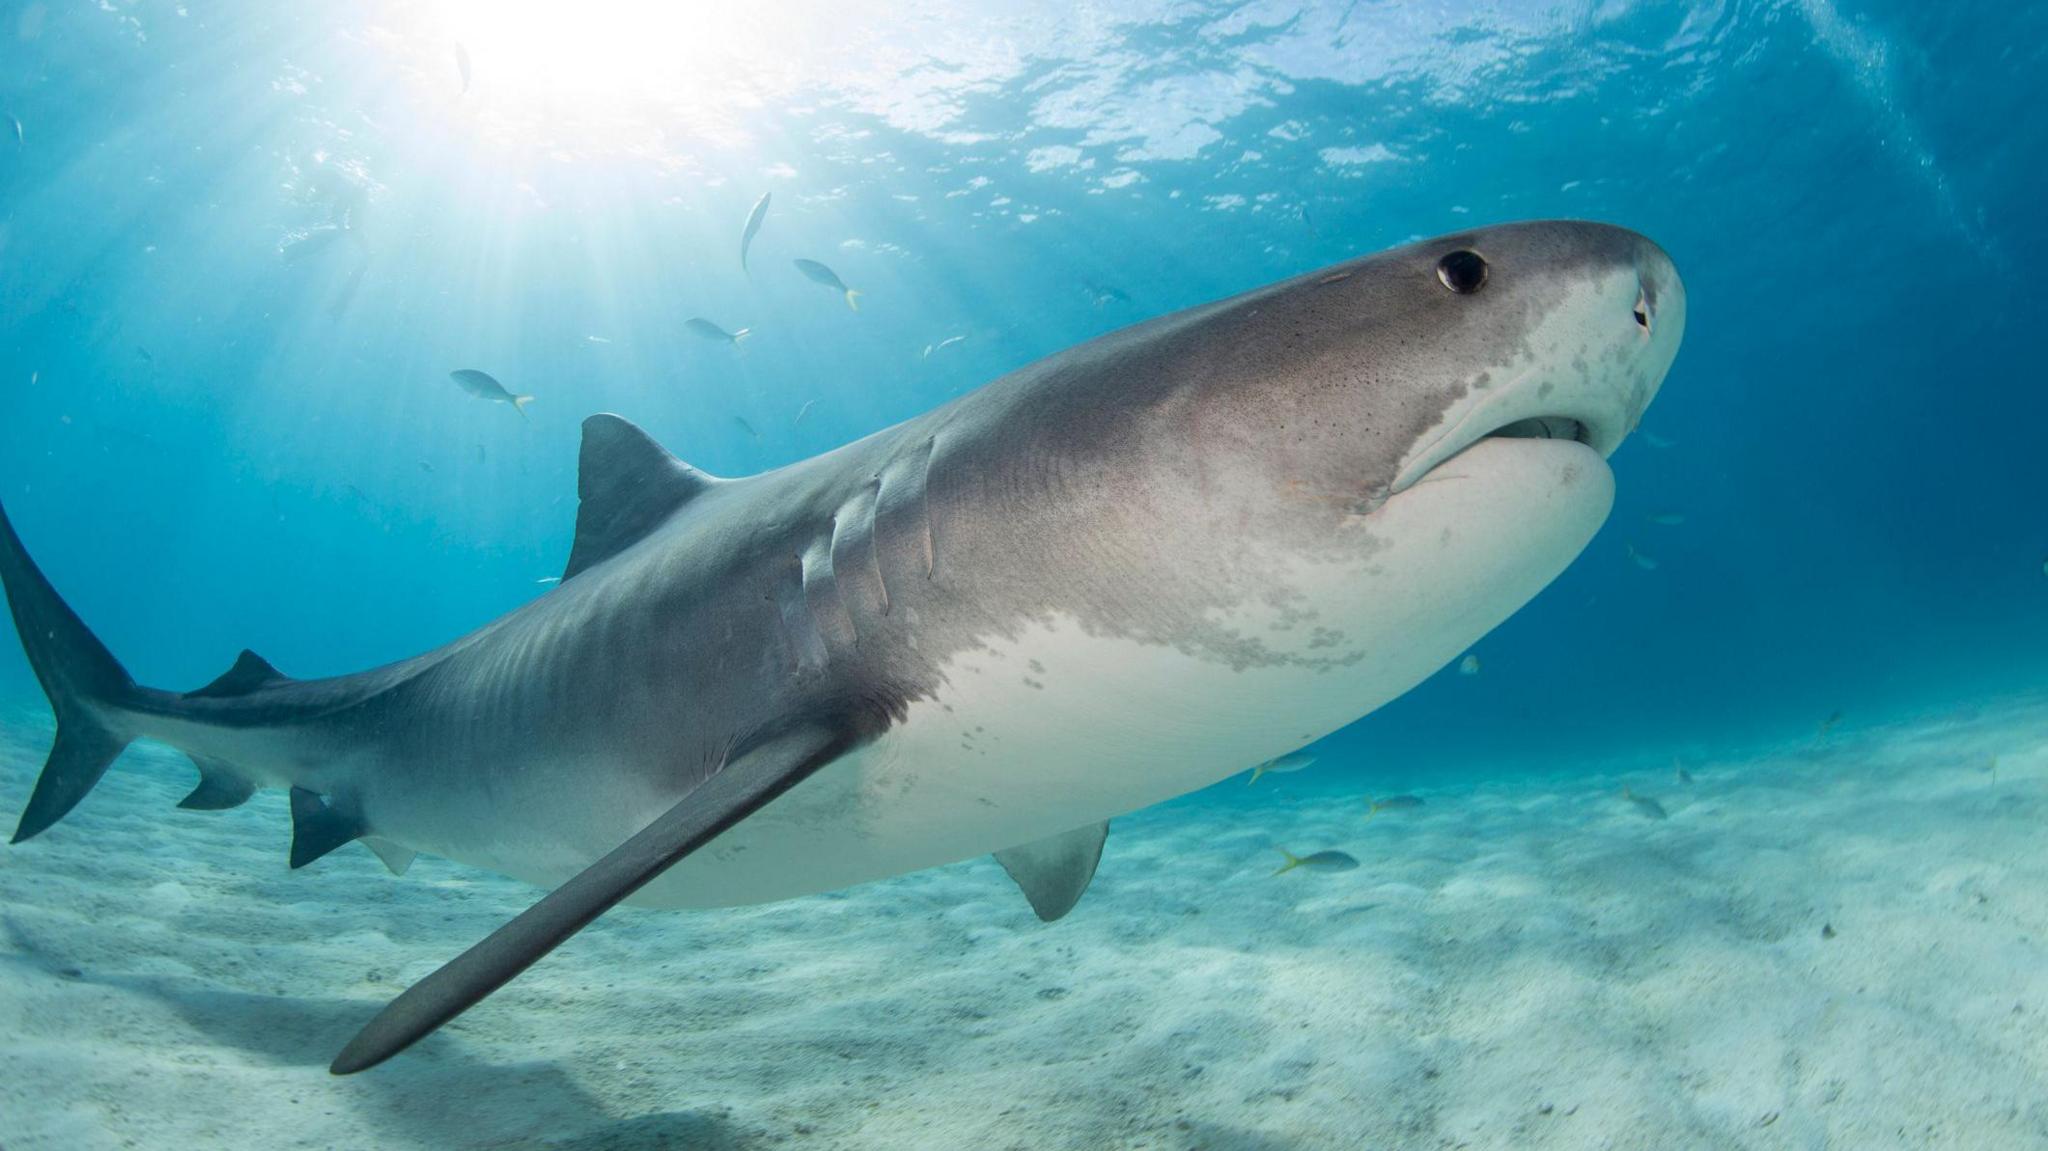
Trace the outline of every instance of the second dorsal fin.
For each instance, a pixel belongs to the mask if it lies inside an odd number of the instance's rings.
[[[229,670],[203,687],[186,694],[188,698],[226,698],[249,694],[261,688],[292,682],[265,660],[252,651],[244,650]]]
[[[579,504],[574,543],[562,579],[567,580],[643,538],[689,500],[720,481],[676,459],[637,426],[615,415],[599,414],[585,419],[579,466]]]

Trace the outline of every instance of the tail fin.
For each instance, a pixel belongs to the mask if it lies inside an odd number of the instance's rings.
[[[526,417],[526,406],[536,398],[531,395],[513,395],[510,402],[522,417]]]
[[[1303,860],[1285,849],[1276,849],[1287,859],[1286,864],[1274,872],[1275,876],[1291,871],[1302,864]]]
[[[862,293],[856,290],[850,289],[845,290],[845,300],[851,310],[858,311],[859,309],[857,299]]]
[[[0,576],[23,649],[51,704],[58,725],[54,745],[11,841],[17,844],[33,837],[63,818],[90,791],[132,738],[117,727],[113,712],[136,690],[136,683],[60,597],[28,555],[0,507]]]
[[[1377,803],[1369,797],[1366,797],[1367,813],[1364,821],[1369,822],[1376,813],[1379,808]]]
[[[752,334],[750,328],[743,327],[731,333],[731,342],[736,346],[748,338]]]
[[[1265,761],[1253,766],[1250,777],[1247,782],[1247,786],[1254,784],[1266,773],[1269,767],[1270,761]]]

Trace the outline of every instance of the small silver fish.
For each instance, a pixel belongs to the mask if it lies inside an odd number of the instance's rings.
[[[1355,858],[1344,852],[1335,850],[1320,851],[1306,856],[1297,856],[1283,849],[1278,849],[1288,862],[1272,874],[1277,876],[1299,868],[1322,872],[1341,872],[1356,869],[1360,864]]]
[[[1625,786],[1622,791],[1622,798],[1631,804],[1638,813],[1653,820],[1668,820],[1668,812],[1655,798],[1637,795]]]
[[[1649,514],[1644,518],[1651,524],[1662,526],[1676,526],[1683,525],[1686,521],[1686,516],[1680,513],[1666,512]]]
[[[762,437],[751,423],[741,416],[735,415],[733,419],[736,425],[751,438],[758,440]]]
[[[729,332],[711,321],[701,318],[694,317],[685,321],[685,329],[704,339],[723,342],[736,346],[750,335],[751,329],[743,328]]]
[[[821,263],[812,260],[800,258],[792,261],[800,273],[813,282],[838,291],[842,293],[849,308],[858,312],[857,297],[862,293],[847,287],[833,270]]]
[[[1638,551],[1631,543],[1627,548],[1628,559],[1641,570],[1654,571],[1659,567],[1659,561]]]
[[[744,226],[740,243],[740,257],[743,273],[748,271],[748,255],[751,244],[761,228],[770,204],[772,193],[764,193],[751,209]]]
[[[1091,281],[1082,281],[1082,287],[1094,306],[1100,308],[1112,303],[1129,305],[1132,301],[1128,294],[1113,286],[1099,284]]]
[[[817,401],[813,399],[805,402],[800,408],[795,418],[792,422],[792,426],[800,425],[804,420]]]
[[[1458,670],[1461,675],[1468,676],[1477,676],[1481,670],[1481,660],[1474,654],[1468,653],[1459,661]]]
[[[1643,431],[1639,433],[1650,446],[1661,450],[1668,449],[1675,446],[1675,441],[1671,440],[1648,431]]]
[[[1367,821],[1381,811],[1400,811],[1416,809],[1424,805],[1424,800],[1418,796],[1402,794],[1375,801],[1368,800]]]
[[[922,354],[924,359],[929,359],[934,353],[959,342],[964,341],[966,335],[956,335],[945,339],[935,344],[926,345]]]
[[[25,136],[22,122],[10,113],[7,117],[17,141],[17,146],[25,146]]]
[[[610,338],[592,334],[586,335],[586,342],[598,345],[608,345],[613,342]]]
[[[490,374],[476,369],[460,369],[450,373],[450,378],[466,392],[482,400],[509,404],[524,417],[526,405],[533,401],[534,396],[516,394],[508,390]]]
[[[469,52],[462,43],[458,42],[454,45],[454,56],[461,82],[461,94],[466,95],[470,89],[472,80],[472,64]]]
[[[557,584],[561,582],[561,577],[557,576],[551,577],[543,577],[536,580],[536,584],[545,585]]]
[[[1315,757],[1299,750],[1264,762],[1254,766],[1248,784],[1256,783],[1261,776],[1268,773],[1292,773],[1307,768],[1317,761]]]

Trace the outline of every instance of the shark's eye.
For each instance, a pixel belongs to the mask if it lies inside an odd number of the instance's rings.
[[[1488,274],[1488,263],[1475,252],[1463,248],[1446,254],[1437,262],[1437,273],[1440,280],[1449,290],[1459,294],[1470,294],[1478,291],[1485,284]]]

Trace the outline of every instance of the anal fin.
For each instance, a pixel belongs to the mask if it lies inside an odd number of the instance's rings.
[[[1042,922],[1052,922],[1066,915],[1078,902],[1093,879],[1108,832],[1107,820],[994,853],[994,857],[1017,884]]]
[[[231,766],[216,760],[194,756],[194,761],[200,772],[199,784],[176,805],[181,809],[207,811],[225,810],[239,806],[252,797],[257,789],[255,785],[240,776]]]
[[[304,788],[294,787],[290,793],[290,805],[293,827],[289,864],[292,869],[300,868],[364,835],[366,829],[358,818],[342,813],[316,793]]]

